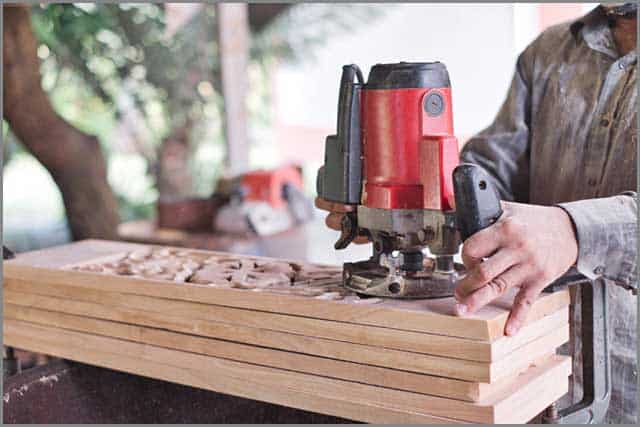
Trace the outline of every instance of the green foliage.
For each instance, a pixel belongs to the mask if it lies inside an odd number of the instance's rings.
[[[51,4],[34,8],[33,21],[35,32],[41,42],[48,47],[58,68],[71,70],[79,75],[87,86],[107,105],[113,108],[118,120],[135,108],[144,121],[140,125],[150,134],[151,140],[141,142],[148,146],[141,151],[152,160],[154,155],[153,147],[176,126],[185,124],[188,117],[199,113],[209,100],[197,90],[198,85],[211,79],[216,68],[215,21],[212,7],[205,7],[205,13],[197,13],[188,25],[171,37],[166,35],[165,14],[161,4]]]
[[[132,170],[117,162],[109,160],[111,182],[119,199],[123,219],[140,216],[148,217],[154,200],[123,190],[118,180],[141,181],[155,180],[159,146],[174,129],[184,126],[194,127],[201,122],[219,123],[217,127],[190,134],[195,150],[200,140],[224,149],[219,117],[221,102],[214,88],[217,66],[214,7],[206,6],[173,34],[167,34],[164,6],[156,4],[50,4],[33,8],[33,28],[41,44],[38,53],[42,59],[43,85],[49,92],[54,106],[61,115],[83,131],[98,135],[109,159],[118,153],[141,156],[146,160],[146,171]]]
[[[54,107],[63,117],[82,130],[98,136],[108,157],[110,181],[120,201],[122,218],[149,217],[157,192],[151,191],[156,177],[159,146],[165,138],[182,127],[187,128],[193,157],[189,163],[194,179],[194,192],[208,194],[222,168],[224,157],[224,142],[215,10],[214,4],[202,4],[200,10],[174,31],[169,32],[166,5],[141,3],[134,4],[75,3],[71,4],[46,4],[32,7],[33,29],[40,43],[38,54],[42,60],[43,87],[48,91]],[[252,34],[249,97],[250,135],[253,139],[272,124],[269,73],[276,61],[296,61],[312,54],[313,49],[333,34],[346,31],[375,17],[374,7],[362,5],[303,4],[290,7],[259,33]],[[147,168],[130,167],[129,163],[116,160],[125,156],[138,165],[141,160]],[[145,182],[137,191],[127,191],[127,182]]]

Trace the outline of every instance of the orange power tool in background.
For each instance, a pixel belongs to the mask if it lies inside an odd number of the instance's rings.
[[[252,171],[233,178],[219,181],[214,196],[228,198],[228,202],[221,207],[215,214],[214,225],[215,230],[233,233],[253,232],[262,236],[271,235],[292,228],[297,225],[307,222],[313,216],[313,209],[311,201],[304,195],[301,170],[294,166],[284,166],[276,169]]]

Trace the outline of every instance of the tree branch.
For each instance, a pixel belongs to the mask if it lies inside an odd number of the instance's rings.
[[[69,124],[56,114],[41,86],[39,63],[36,53],[37,42],[31,28],[29,7],[4,5],[3,50],[4,83],[3,88],[4,116],[14,133],[35,157],[44,165],[60,188],[72,234],[75,239],[94,237],[105,238],[115,238],[118,219],[116,199],[106,180],[106,165],[97,139],[80,131]]]

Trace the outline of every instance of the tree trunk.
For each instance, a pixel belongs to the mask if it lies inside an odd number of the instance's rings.
[[[3,88],[4,116],[16,136],[50,173],[61,191],[73,239],[96,238],[116,238],[118,219],[116,199],[106,180],[106,165],[97,139],[78,130],[56,114],[41,86],[41,78],[39,70],[39,61],[36,54],[37,42],[31,28],[30,9],[25,6],[4,6],[3,53],[4,81]]]
[[[193,196],[193,186],[192,177],[189,167],[189,133],[191,129],[191,122],[187,121],[185,125],[179,126],[173,129],[170,135],[163,140],[159,149],[157,172],[156,178],[159,195],[159,199],[165,201],[172,201],[187,198]]]

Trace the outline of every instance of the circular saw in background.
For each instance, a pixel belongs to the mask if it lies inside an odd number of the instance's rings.
[[[219,180],[213,197],[222,198],[227,201],[213,214],[213,230],[228,233],[244,233],[251,232],[261,236],[273,235],[304,223],[311,219],[313,215],[313,207],[311,201],[303,194],[302,175],[300,169],[293,166],[285,166],[272,170],[257,170],[240,175],[236,177]]]

